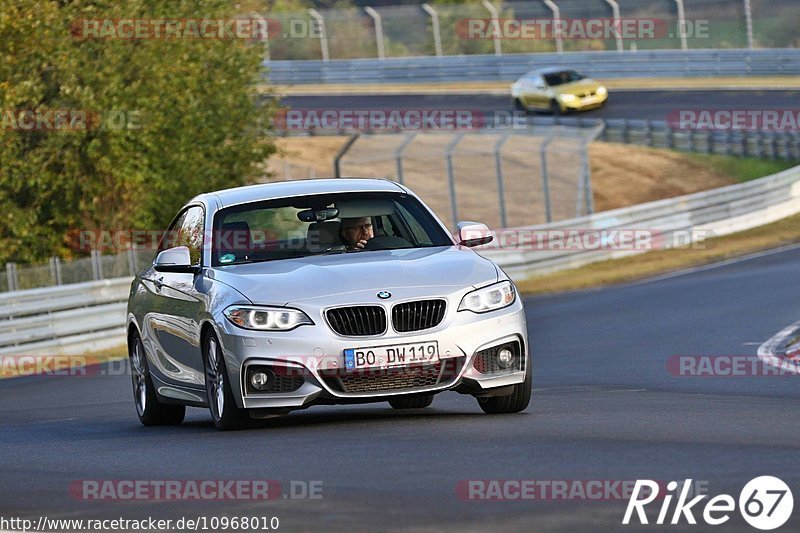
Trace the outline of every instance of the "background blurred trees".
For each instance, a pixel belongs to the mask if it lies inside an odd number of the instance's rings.
[[[262,164],[275,150],[270,133],[275,103],[254,93],[256,84],[262,81],[263,43],[239,39],[174,39],[160,40],[86,39],[72,33],[81,19],[233,18],[242,15],[242,8],[223,0],[151,2],[144,1],[78,0],[69,2],[0,0],[0,239],[0,261],[37,262],[55,254],[66,258],[76,254],[69,239],[75,229],[164,229],[181,205],[200,192],[241,185],[263,173]],[[89,117],[103,117],[99,127],[64,129],[20,129],[13,119],[24,109],[45,114],[57,110],[89,113]]]

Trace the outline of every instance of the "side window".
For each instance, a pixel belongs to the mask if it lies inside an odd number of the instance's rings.
[[[430,245],[431,241],[426,232],[422,227],[416,217],[413,216],[403,205],[396,203],[397,214],[401,220],[407,224],[409,230],[412,234],[410,239],[406,236],[407,240],[414,240],[417,246],[422,245]]]
[[[177,238],[179,234],[179,229],[186,217],[188,211],[184,211],[178,216],[165,233],[158,247],[158,252],[160,252],[173,247],[178,246],[177,242]]]
[[[201,207],[197,206],[188,209],[183,217],[178,228],[177,241],[176,246],[186,246],[189,248],[192,265],[200,265],[203,245],[204,231],[204,212]]]
[[[182,246],[186,246],[189,248],[192,265],[200,265],[204,233],[204,212],[201,207],[195,206],[184,211],[174,222],[167,231],[159,247],[159,252],[173,247]]]

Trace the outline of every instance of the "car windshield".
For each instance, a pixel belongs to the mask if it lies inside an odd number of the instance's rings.
[[[254,202],[223,209],[215,215],[212,251],[212,266],[218,266],[305,257],[313,255],[406,248],[417,248],[453,245],[452,239],[423,205],[414,197],[400,193],[339,193]]]
[[[579,81],[586,78],[573,70],[565,70],[562,71],[545,74],[544,75],[546,81],[549,86],[556,86]]]

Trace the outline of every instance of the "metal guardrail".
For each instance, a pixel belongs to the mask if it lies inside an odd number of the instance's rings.
[[[118,346],[125,341],[125,315],[131,278],[122,278],[11,292],[0,295],[0,350],[4,355],[51,354],[76,354]]]
[[[687,245],[707,237],[725,235],[767,224],[800,212],[800,165],[774,175],[743,183],[712,190],[598,213],[584,217],[547,224],[514,229],[514,233],[533,235],[556,231],[629,230],[648,230],[663,239],[665,248],[676,244]],[[516,279],[523,279],[555,271],[576,268],[591,263],[644,252],[649,250],[626,250],[605,248],[561,250],[541,250],[518,247],[514,249],[492,249],[490,245],[476,251],[500,264],[509,275]]]
[[[574,219],[510,230],[517,233],[586,231],[597,230],[648,230],[664,239],[665,247],[690,244],[705,237],[725,235],[763,225],[800,212],[800,165],[774,175],[749,182],[698,193],[612,210]],[[0,352],[13,355],[38,354],[75,354],[118,346],[125,342],[125,314],[130,278],[107,280],[0,294]],[[481,254],[494,260],[514,279],[522,279],[554,271],[575,268],[591,263],[648,251],[603,248],[593,249],[543,250],[522,247],[495,249],[490,246],[476,249]]]
[[[485,81],[514,81],[527,71],[547,66],[554,66],[577,69],[587,76],[604,79],[640,77],[666,78],[671,77],[752,76],[800,75],[800,48],[779,49],[661,50],[631,52],[622,54],[615,51],[487,55],[336,60],[326,61],[309,60],[297,61],[264,61],[269,70],[267,76],[270,83],[286,85],[339,83],[366,84],[422,82]]]
[[[781,159],[789,161],[800,161],[800,130],[754,130],[732,129],[722,130],[684,129],[662,120],[603,119],[576,117],[558,117],[538,116],[527,118],[528,125],[533,129],[558,125],[579,128],[591,128],[603,123],[604,127],[598,138],[600,141],[679,150],[700,153],[752,157],[764,159]]]

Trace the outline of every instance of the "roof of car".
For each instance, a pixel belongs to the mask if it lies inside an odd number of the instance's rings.
[[[534,73],[539,74],[545,74],[573,70],[575,70],[567,67],[545,67],[536,69],[529,72],[528,74]]]
[[[206,200],[214,196],[223,208],[230,206],[248,202],[271,199],[320,194],[358,192],[406,192],[401,186],[394,182],[382,179],[360,178],[329,178],[325,179],[314,179],[274,182],[227,189],[211,192],[200,195],[193,200]]]

